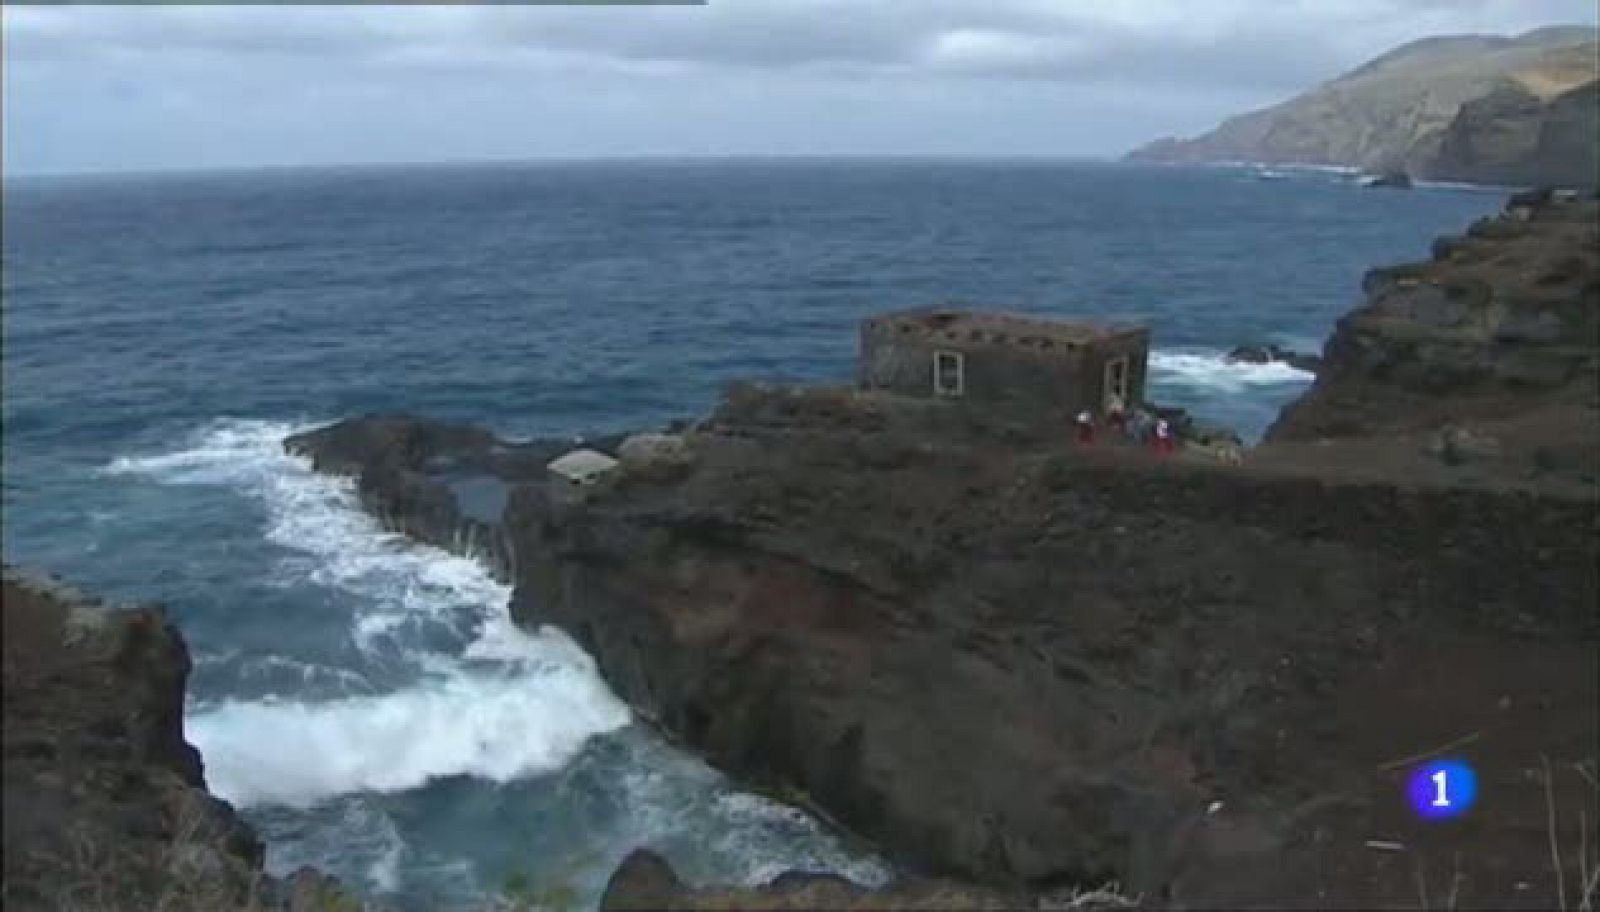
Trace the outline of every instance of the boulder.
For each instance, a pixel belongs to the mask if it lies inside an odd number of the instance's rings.
[[[1243,345],[1234,348],[1225,358],[1230,363],[1266,364],[1276,362],[1286,363],[1299,370],[1314,373],[1320,366],[1321,360],[1319,356],[1304,354],[1273,344],[1266,346]]]
[[[1426,448],[1428,454],[1448,465],[1460,465],[1465,463],[1492,460],[1501,455],[1501,442],[1494,437],[1479,431],[1456,425],[1446,425],[1430,436]]]
[[[693,467],[693,455],[684,436],[677,434],[645,433],[627,437],[618,448],[618,456],[623,470],[631,476],[648,478],[660,481],[669,481],[682,475]]]
[[[1412,187],[1413,183],[1411,177],[1404,170],[1393,170],[1370,176],[1362,182],[1364,186],[1375,188],[1388,188],[1407,189]]]
[[[629,853],[608,879],[600,904],[601,912],[641,912],[671,908],[676,900],[689,891],[663,856],[646,849],[636,849]]]
[[[1240,449],[1243,445],[1243,440],[1234,429],[1197,423],[1191,423],[1181,436],[1185,439],[1206,447],[1216,447],[1229,446]]]

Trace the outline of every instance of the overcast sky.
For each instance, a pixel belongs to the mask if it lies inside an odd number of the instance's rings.
[[[4,12],[4,162],[7,173],[603,156],[777,154],[1115,155],[1155,136],[1201,132],[1225,116],[1280,100],[1407,40],[1439,33],[1518,32],[1546,24],[1595,22],[1594,0],[735,0],[714,0],[702,7],[5,7]]]

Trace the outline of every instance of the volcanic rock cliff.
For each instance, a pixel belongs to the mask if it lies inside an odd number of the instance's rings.
[[[1596,36],[1593,28],[1555,27],[1512,37],[1480,35],[1440,36],[1407,44],[1286,102],[1230,119],[1208,134],[1188,140],[1162,139],[1129,153],[1131,160],[1166,162],[1252,162],[1351,166],[1378,173],[1405,172],[1417,178],[1513,185],[1595,186],[1597,179],[1597,85]]]
[[[788,796],[876,844],[909,875],[956,878],[1032,898],[1116,879],[1129,891],[1170,906],[1367,907],[1416,904],[1419,885],[1464,907],[1545,907],[1578,894],[1579,817],[1600,819],[1594,773],[1600,541],[1593,476],[1560,454],[1476,472],[1449,453],[1475,454],[1482,437],[1458,432],[1441,453],[1428,448],[1440,420],[1459,421],[1484,375],[1494,380],[1494,415],[1563,410],[1542,446],[1572,451],[1598,423],[1581,378],[1595,351],[1564,321],[1593,319],[1580,203],[1523,198],[1503,224],[1440,248],[1461,263],[1524,262],[1527,226],[1541,233],[1536,262],[1560,268],[1480,269],[1464,306],[1496,315],[1487,328],[1419,342],[1365,380],[1345,342],[1329,343],[1330,375],[1283,420],[1275,441],[1236,466],[1197,451],[1164,460],[1138,448],[1066,446],[1060,429],[1017,424],[949,403],[907,400],[845,388],[737,385],[707,418],[678,431],[671,447],[617,448],[625,458],[607,482],[575,494],[538,470],[556,444],[510,446],[476,431],[400,416],[351,420],[288,441],[322,467],[358,476],[367,508],[428,541],[485,552],[515,588],[511,610],[522,624],[558,624],[590,650],[611,685],[647,719],[739,778]],[[1401,797],[1410,765],[1448,749],[1471,759],[1486,797],[1465,826],[1421,824]],[[457,495],[473,474],[505,485],[499,521],[466,518]],[[665,875],[647,865],[618,888],[669,889]],[[1393,392],[1390,378],[1443,374],[1451,383]],[[1357,446],[1318,437],[1356,413]],[[1509,328],[1539,352],[1520,351],[1501,338]],[[1507,305],[1528,290],[1537,306]]]
[[[1459,444],[1453,460],[1504,481],[1562,479],[1592,486],[1600,476],[1600,201],[1595,199],[1563,199],[1541,191],[1512,196],[1504,212],[1471,225],[1464,235],[1437,239],[1431,260],[1372,270],[1363,280],[1363,303],[1340,320],[1326,345],[1322,367],[1311,390],[1285,410],[1266,436],[1269,446],[1320,440],[1326,453],[1375,452],[1380,449],[1441,450],[1450,438]]]
[[[184,740],[182,720],[184,687],[191,663],[180,635],[156,608],[116,609],[49,579],[5,568],[3,596],[4,640],[4,854],[3,897],[7,910],[218,912],[225,910],[360,910],[329,880],[306,868],[285,884],[262,874],[262,845],[227,804],[206,793],[199,753]]]

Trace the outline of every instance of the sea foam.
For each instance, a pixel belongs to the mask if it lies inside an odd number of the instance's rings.
[[[1151,385],[1155,387],[1170,386],[1189,387],[1208,393],[1236,394],[1265,387],[1289,387],[1309,385],[1315,375],[1279,361],[1260,364],[1228,361],[1224,353],[1215,351],[1158,351],[1151,351],[1149,362]]]
[[[238,804],[304,807],[348,792],[405,790],[440,777],[467,775],[501,782],[560,769],[591,736],[627,725],[631,713],[607,688],[589,657],[561,632],[550,628],[527,634],[507,617],[508,590],[477,563],[387,532],[361,510],[351,482],[315,474],[306,461],[284,454],[281,441],[298,428],[276,422],[222,421],[207,427],[183,450],[156,456],[117,459],[107,472],[149,476],[164,484],[227,485],[258,501],[266,512],[266,538],[290,552],[289,563],[311,583],[357,594],[349,636],[362,649],[386,647],[407,656],[418,670],[414,681],[393,692],[318,700],[228,700],[201,707],[187,719],[188,733],[205,756],[208,782],[217,794]]]

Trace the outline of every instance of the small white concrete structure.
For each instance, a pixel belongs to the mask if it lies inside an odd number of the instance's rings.
[[[618,464],[617,460],[603,453],[588,448],[580,448],[569,452],[549,463],[546,468],[550,474],[550,492],[554,498],[568,501],[580,499],[585,491],[596,487],[614,471]]]

